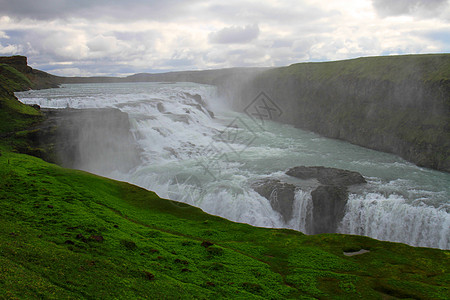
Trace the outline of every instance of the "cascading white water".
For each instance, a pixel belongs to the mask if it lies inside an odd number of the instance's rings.
[[[408,243],[418,246],[430,246],[430,244],[444,249],[448,248],[450,232],[450,220],[447,212],[443,209],[437,209],[423,204],[415,206],[407,204],[405,199],[401,196],[394,194],[387,196],[377,193],[367,193],[360,195],[350,194],[347,206],[347,212],[342,221],[340,228],[340,232],[360,235],[366,235],[378,239],[399,242],[404,242],[405,232],[408,232]]]
[[[293,218],[286,223],[280,214],[273,210],[268,200],[251,189],[251,182],[260,179],[286,179],[284,172],[289,168],[301,165],[320,165],[356,171],[364,175],[369,182],[364,187],[351,191],[345,215],[339,229],[342,233],[359,234],[385,240],[402,242],[418,246],[450,248],[449,232],[450,218],[449,212],[450,180],[449,174],[417,167],[395,156],[359,147],[340,141],[328,139],[285,125],[265,121],[264,126],[242,113],[230,112],[223,108],[222,101],[216,96],[214,87],[190,83],[118,83],[114,84],[94,84],[64,85],[58,89],[22,92],[16,94],[22,102],[53,108],[95,108],[112,107],[128,113],[132,128],[131,133],[143,151],[141,165],[127,173],[117,171],[102,175],[130,182],[156,192],[162,197],[184,202],[197,206],[209,213],[216,214],[234,221],[243,222],[258,226],[290,228],[308,233],[311,227],[311,191],[296,190],[293,208]]]
[[[313,217],[311,211],[312,213],[312,207],[313,203],[312,202],[311,191],[305,191],[298,189],[295,193],[295,199],[293,208],[294,208],[293,214],[293,218],[288,223],[288,227],[305,233],[310,232],[311,228],[311,222]]]

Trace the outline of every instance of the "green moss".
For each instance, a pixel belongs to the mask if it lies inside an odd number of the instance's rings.
[[[22,103],[10,93],[0,93],[0,134],[25,129],[34,124],[42,120],[42,115],[39,111],[32,107]]]
[[[390,279],[413,283],[417,288],[408,287],[409,293],[425,293],[418,291],[426,285],[426,294],[437,296],[446,292],[442,287],[450,280],[444,276],[448,272],[447,251],[411,247],[404,245],[377,241],[366,237],[335,235],[306,236],[295,231],[257,228],[208,215],[193,207],[180,208],[152,193],[131,185],[99,177],[79,171],[63,169],[29,156],[11,153],[2,145],[0,160],[0,177],[1,257],[11,271],[3,274],[0,283],[4,295],[19,295],[24,287],[13,279],[27,270],[31,288],[27,290],[31,297],[46,297],[52,295],[71,295],[75,297],[139,297],[164,295],[166,288],[172,291],[172,298],[190,293],[196,298],[220,297],[231,298],[237,294],[243,297],[283,298],[296,297],[351,297],[376,298],[387,290],[400,295],[405,288]],[[344,249],[371,249],[369,253],[353,257],[343,256]],[[214,245],[202,247],[205,225],[217,234],[208,238]],[[103,242],[94,241],[90,236],[103,236]],[[154,275],[150,281],[144,272]]]
[[[42,119],[41,113],[34,108],[20,102],[13,94],[12,92],[30,89],[32,85],[30,81],[25,75],[9,65],[4,64],[0,64],[0,134],[7,133],[18,130],[22,130],[34,124]]]
[[[310,63],[304,63],[294,64],[288,67],[280,68],[265,72],[268,73],[278,74],[284,77],[294,77],[318,81],[346,77],[384,81],[401,82],[405,80],[437,81],[450,79],[450,62],[448,58],[448,54],[426,54],[424,55],[411,55],[389,56],[366,57],[339,61]]]
[[[16,91],[20,91],[30,89],[32,85],[31,81],[22,73],[18,71],[13,67],[5,64],[0,64],[0,85],[6,89],[11,92]]]
[[[132,250],[133,251],[137,249],[138,248],[135,242],[128,240],[121,240],[120,243],[122,245],[128,250]]]

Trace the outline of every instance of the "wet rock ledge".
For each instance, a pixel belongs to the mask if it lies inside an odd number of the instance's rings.
[[[273,209],[281,214],[286,224],[292,219],[293,215],[295,197],[295,193],[299,188],[306,191],[311,190],[312,203],[306,224],[306,229],[308,234],[335,233],[340,222],[344,215],[348,197],[348,187],[354,185],[363,184],[367,182],[362,175],[357,172],[320,166],[309,167],[300,166],[289,169],[285,174],[306,181],[314,180],[307,185],[289,183],[278,180],[270,179],[254,182],[251,187],[262,196],[269,200]]]

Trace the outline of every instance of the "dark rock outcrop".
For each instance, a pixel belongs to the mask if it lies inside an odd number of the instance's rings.
[[[285,223],[287,223],[292,219],[295,199],[295,193],[298,189],[305,191],[311,191],[311,205],[311,211],[307,211],[307,216],[305,222],[305,230],[307,234],[335,233],[344,215],[348,197],[348,187],[355,185],[367,183],[362,175],[357,172],[320,166],[309,167],[303,166],[298,166],[288,170],[286,174],[300,179],[304,181],[293,184],[274,179],[266,179],[257,181],[251,184],[251,187],[262,196],[268,199],[273,210],[281,214]]]
[[[344,215],[348,196],[348,186],[366,183],[366,181],[362,175],[357,172],[320,166],[307,167],[303,166],[300,166],[289,169],[285,174],[305,180],[310,179],[316,179],[320,184],[316,189],[311,192],[312,202],[312,223],[311,234],[330,233],[335,233],[339,223]]]
[[[289,169],[286,173],[287,175],[295,177],[302,179],[309,179],[314,178],[318,180],[321,184],[326,185],[348,186],[358,184],[366,183],[365,179],[361,174],[357,172],[339,169],[333,168],[329,168],[321,166],[307,167],[303,166],[300,166]]]
[[[298,166],[288,170],[286,174],[303,180],[316,179],[320,184],[316,189],[311,192],[312,202],[312,228],[310,229],[312,234],[329,233],[335,233],[339,223],[342,219],[344,215],[348,196],[348,186],[366,183],[366,181],[362,175],[357,172],[320,166],[307,167],[305,166]]]
[[[15,55],[17,56],[4,57],[0,57],[0,64],[5,64],[9,65],[13,67],[20,72],[25,73],[31,72],[32,68],[28,66],[27,61],[27,57],[23,56]]]
[[[343,186],[329,185],[322,185],[318,187],[311,193],[313,205],[312,216],[313,214],[312,225],[312,234],[329,233],[335,233],[339,223],[343,218],[347,201],[348,193],[347,188]]]
[[[262,196],[269,200],[271,207],[281,215],[286,224],[292,219],[295,199],[295,191],[299,189],[311,191],[312,208],[306,221],[305,227],[308,234],[335,233],[340,222],[344,216],[348,195],[348,187],[354,185],[366,183],[364,177],[360,174],[356,172],[333,168],[329,168],[320,166],[310,167],[300,166],[289,169],[285,174],[304,180],[318,180],[314,183],[301,183],[295,184],[284,182],[280,180],[270,179],[259,180],[251,184],[251,187]]]
[[[296,186],[292,184],[285,183],[278,180],[273,180],[270,179],[262,181],[256,182],[252,184],[252,188],[258,193],[262,196],[269,200],[272,208],[281,214],[285,222],[287,222],[292,218],[293,206],[295,198],[295,194]]]

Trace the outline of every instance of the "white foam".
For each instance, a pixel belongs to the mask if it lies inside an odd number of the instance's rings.
[[[289,222],[288,227],[292,229],[298,230],[304,233],[310,233],[312,220],[313,216],[312,215],[312,207],[313,203],[312,202],[311,191],[305,191],[298,189],[295,193],[295,197],[293,214],[293,218]]]
[[[383,240],[407,243],[414,246],[435,247],[446,249],[450,248],[449,239],[450,215],[443,209],[438,209],[425,205],[418,205],[416,206],[408,204],[402,196],[393,194],[387,196],[377,193],[370,193],[361,195],[351,194],[348,201],[345,215],[338,230],[342,233],[364,235]]]

